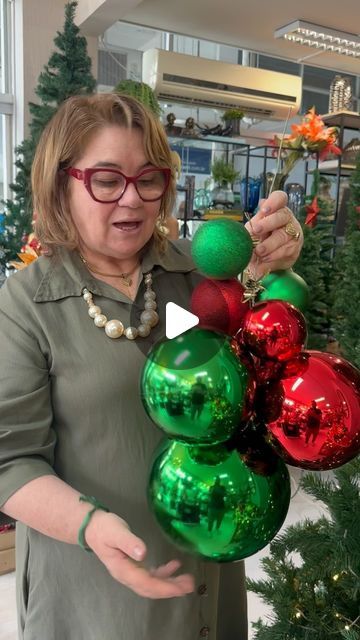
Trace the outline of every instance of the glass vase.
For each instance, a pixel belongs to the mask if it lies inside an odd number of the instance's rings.
[[[262,183],[262,179],[249,177],[248,179],[244,178],[241,181],[241,198],[244,209],[249,213],[253,213],[258,205]]]
[[[285,190],[288,196],[288,208],[293,212],[294,216],[298,219],[300,218],[300,211],[304,204],[305,192],[304,188],[301,184],[297,183],[287,183]]]
[[[234,194],[230,183],[225,183],[216,185],[215,187],[211,192],[212,207],[221,209],[224,208],[229,209],[233,208],[234,200]]]

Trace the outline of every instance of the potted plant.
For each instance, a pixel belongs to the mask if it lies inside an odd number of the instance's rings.
[[[148,84],[130,79],[127,79],[122,81],[114,88],[114,92],[121,93],[131,96],[137,99],[154,113],[156,117],[160,116],[162,111],[154,92]]]
[[[240,123],[245,114],[240,109],[235,108],[229,109],[225,111],[221,119],[225,122],[226,126],[230,126],[231,124],[232,130],[232,135],[240,135]]]
[[[232,163],[228,163],[222,158],[214,160],[211,166],[211,172],[213,179],[216,184],[215,188],[211,191],[212,202],[215,207],[218,205],[230,207],[231,208],[234,203],[234,194],[232,188],[233,183],[239,175],[238,171],[236,171]]]

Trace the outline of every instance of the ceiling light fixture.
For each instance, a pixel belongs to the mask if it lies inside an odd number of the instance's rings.
[[[333,29],[299,20],[297,20],[289,24],[276,30],[274,34],[276,38],[283,38],[296,44],[305,45],[310,47],[320,52],[328,52],[348,56],[355,58],[360,58],[360,37],[357,35],[339,31]]]

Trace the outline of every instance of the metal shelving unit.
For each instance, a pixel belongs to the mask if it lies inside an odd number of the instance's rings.
[[[336,235],[341,235],[346,221],[339,218],[340,190],[340,182],[342,177],[349,177],[355,168],[355,164],[343,162],[342,156],[338,156],[337,158],[319,163],[319,169],[323,174],[336,176],[336,196],[335,219],[335,231]],[[360,131],[360,114],[348,111],[340,111],[342,112],[333,113],[322,116],[324,123],[328,126],[339,127],[338,145],[342,150],[344,143],[344,134],[346,130]],[[340,234],[338,232],[340,229]]]

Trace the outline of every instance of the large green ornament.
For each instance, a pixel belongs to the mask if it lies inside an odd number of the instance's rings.
[[[217,279],[227,279],[235,277],[243,271],[250,261],[253,249],[253,244],[250,235],[244,226],[240,223],[230,219],[225,218],[206,222],[200,226],[193,237],[191,250],[193,259],[199,271],[210,278]]]
[[[270,273],[261,280],[261,284],[266,289],[260,293],[257,299],[259,301],[274,299],[287,301],[303,312],[308,306],[310,299],[309,287],[302,277],[290,269],[275,271]]]
[[[254,382],[249,372],[236,356],[230,345],[230,338],[222,334],[205,329],[195,328],[173,339],[162,341],[155,345],[149,353],[141,378],[141,395],[144,406],[151,419],[169,436],[182,441],[200,444],[215,444],[228,440],[246,415],[254,393]]]
[[[223,444],[216,447],[198,447],[174,441],[169,443],[167,449],[160,448],[151,471],[148,492],[149,503],[159,524],[165,533],[179,548],[208,560],[220,562],[231,562],[251,556],[267,545],[281,528],[288,510],[290,498],[290,481],[286,465],[279,457],[268,475],[258,474],[246,465],[236,451],[229,452]]]

